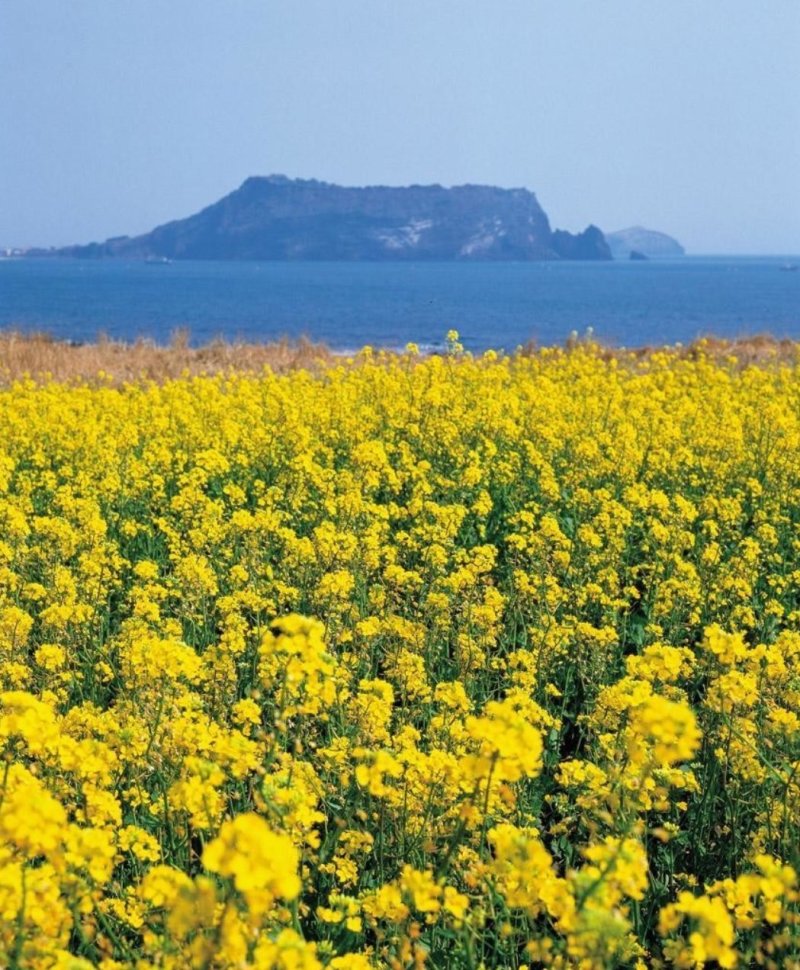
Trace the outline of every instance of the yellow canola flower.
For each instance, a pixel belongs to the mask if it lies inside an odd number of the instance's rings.
[[[698,748],[700,741],[700,734],[695,715],[688,706],[657,695],[651,695],[647,701],[632,708],[630,712],[626,736],[629,753],[634,760],[638,760],[643,756],[641,748],[646,747],[650,753],[644,757],[652,757],[657,765],[669,765],[690,759]]]
[[[202,861],[207,870],[232,879],[236,889],[245,895],[253,897],[263,892],[273,899],[292,900],[299,894],[301,885],[298,873],[299,854],[289,837],[272,831],[264,820],[254,813],[245,813],[223,823],[217,836],[207,844],[203,852]]]
[[[574,968],[747,965],[790,968],[797,960],[800,698],[800,353],[762,341],[727,355],[710,343],[649,353],[611,351],[581,339],[564,348],[470,356],[453,333],[443,354],[370,352],[295,369],[154,380],[6,381],[0,389],[0,967],[146,970],[523,966]]]
[[[664,908],[660,914],[659,931],[664,937],[678,929],[684,920],[688,920],[692,926],[686,945],[676,941],[665,944],[665,953],[676,967],[692,968],[715,964],[723,968],[734,968],[739,960],[734,946],[735,934],[732,920],[722,900],[716,897],[702,896],[695,897],[690,892],[682,892],[675,903]]]
[[[282,716],[288,717],[298,714],[314,715],[324,714],[336,698],[336,666],[323,641],[323,625],[296,615],[290,615],[280,620],[264,635],[259,652],[259,674],[261,683],[274,695]]]
[[[530,721],[513,698],[502,701],[489,701],[480,717],[469,716],[466,721],[467,732],[477,745],[477,753],[465,757],[463,764],[466,777],[477,782],[490,780],[516,782],[522,778],[536,776],[541,768],[542,740],[540,732]]]
[[[278,933],[273,940],[266,936],[261,938],[255,948],[252,966],[254,970],[322,970],[322,964],[316,955],[317,947],[312,943],[308,943],[292,929],[284,929]]]
[[[5,777],[5,789],[0,807],[0,839],[7,845],[12,846],[21,857],[33,860],[42,855],[51,861],[63,858],[67,828],[67,814],[63,806],[45,787],[42,782],[20,765],[13,765]]]

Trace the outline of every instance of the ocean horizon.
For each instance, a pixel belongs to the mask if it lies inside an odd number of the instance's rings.
[[[141,338],[167,344],[176,330],[187,330],[192,346],[219,339],[257,343],[305,337],[345,353],[367,345],[396,349],[411,342],[431,351],[443,346],[447,330],[457,329],[467,350],[480,351],[491,347],[508,351],[527,344],[554,345],[590,328],[599,341],[620,346],[687,343],[707,335],[738,338],[767,333],[778,339],[800,339],[800,272],[783,271],[797,265],[797,256],[690,256],[641,262],[298,262],[178,261],[162,264],[123,260],[0,259],[0,329],[48,333],[57,339],[89,343],[102,336],[131,343]]]

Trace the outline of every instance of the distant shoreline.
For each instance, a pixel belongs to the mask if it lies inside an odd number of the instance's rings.
[[[55,248],[47,249],[40,247],[0,247],[0,262],[15,262],[54,261],[88,263],[106,262],[123,263],[147,263],[147,258],[132,256],[83,256],[68,254]],[[173,257],[168,260],[167,264],[197,264],[232,263],[255,264],[259,263],[289,265],[315,263],[337,265],[360,264],[378,264],[415,265],[415,261],[407,260],[376,259],[372,260],[316,259],[293,260],[289,259],[206,259]],[[795,261],[800,260],[800,252],[738,253],[692,251],[677,255],[648,256],[648,261],[657,263],[699,260],[760,260],[775,261],[786,260]],[[627,264],[631,261],[627,257],[615,256],[610,260],[485,260],[476,262],[489,264],[506,263],[566,263],[577,265],[600,262],[604,264]],[[416,263],[439,264],[476,265],[466,260],[452,259],[420,259]]]

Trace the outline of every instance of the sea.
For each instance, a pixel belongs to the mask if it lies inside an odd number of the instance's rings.
[[[443,346],[448,330],[457,329],[466,348],[479,353],[489,347],[509,351],[523,345],[559,345],[576,334],[621,347],[688,343],[707,334],[733,338],[764,334],[800,339],[800,274],[797,257],[708,257],[663,260],[598,262],[371,263],[320,262],[98,261],[51,258],[0,260],[0,329],[47,333],[62,341],[91,342],[101,336],[131,342],[141,338],[167,344],[176,332],[187,332],[193,346],[216,340],[259,342],[306,337],[346,353],[364,346],[402,348],[410,341],[431,352]]]

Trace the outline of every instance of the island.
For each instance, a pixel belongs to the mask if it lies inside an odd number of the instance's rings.
[[[524,188],[509,189],[469,184],[448,188],[438,185],[344,187],[312,179],[293,179],[280,175],[247,178],[238,189],[194,215],[159,226],[146,234],[57,249],[57,255],[85,258],[132,258],[152,261],[191,260],[464,260],[469,261],[610,260],[613,255],[601,230],[592,225],[579,234],[553,229],[534,193]]]
[[[642,257],[649,259],[668,258],[679,257],[685,255],[684,247],[675,239],[665,233],[645,228],[641,226],[634,227],[605,234],[605,238],[614,259],[638,259]]]

